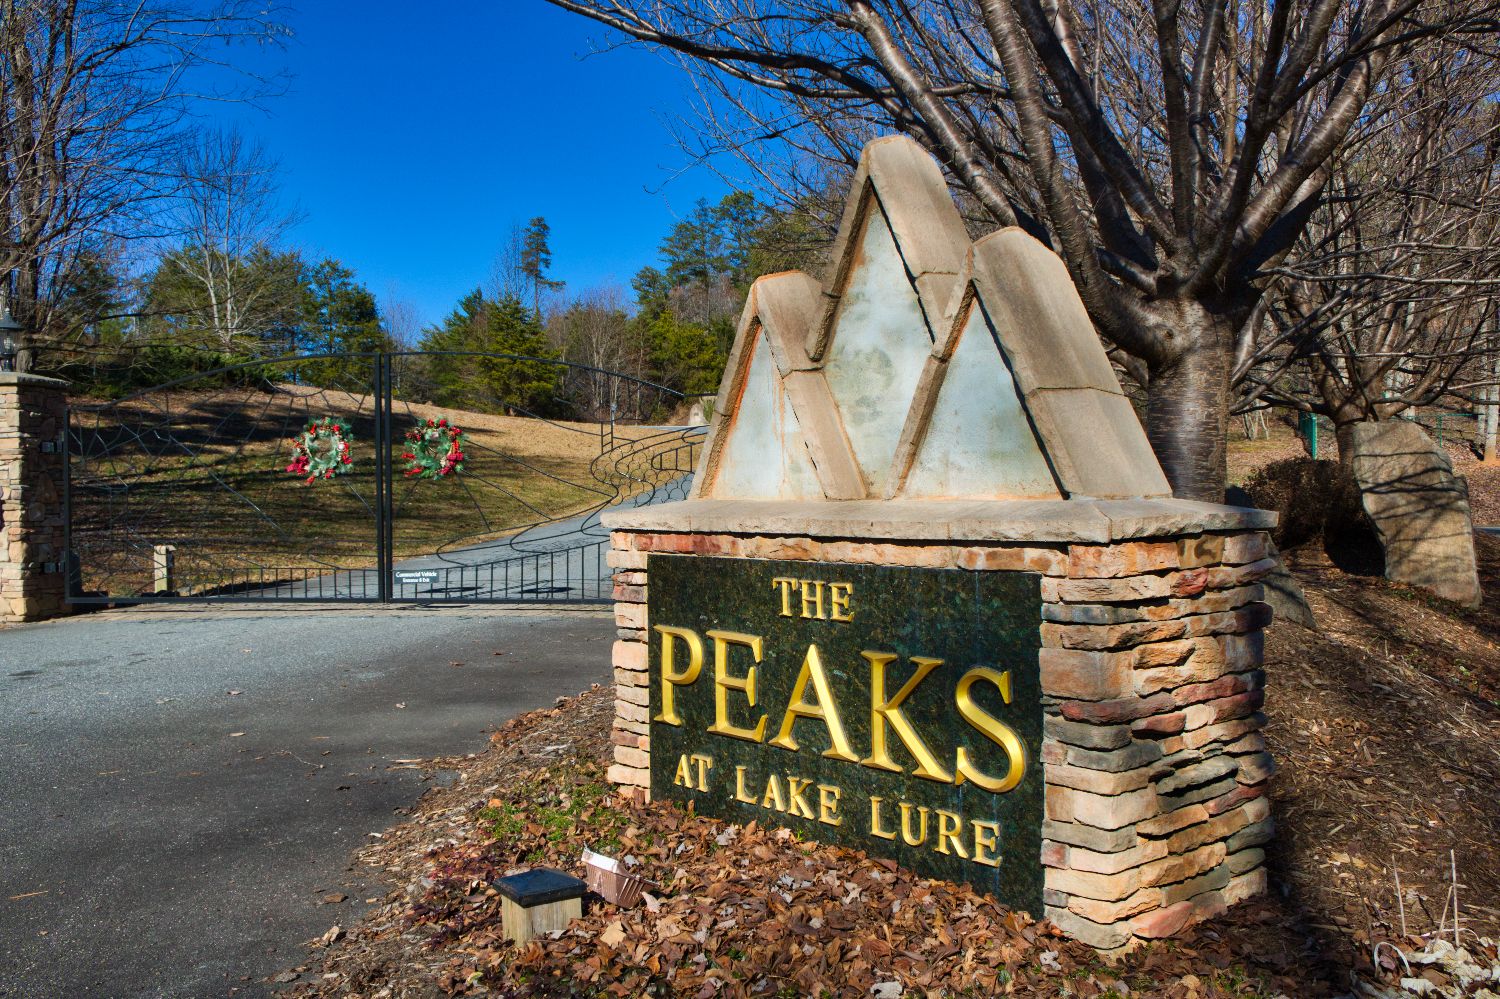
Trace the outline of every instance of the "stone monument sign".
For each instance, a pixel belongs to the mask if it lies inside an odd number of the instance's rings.
[[[798,272],[762,277],[751,289],[689,500],[609,513],[616,578],[614,780],[633,795],[690,802],[700,814],[780,826],[983,890],[1105,951],[1173,933],[1263,889],[1271,761],[1262,738],[1261,632],[1270,619],[1258,580],[1275,565],[1267,553],[1270,513],[1175,500],[1060,259],[1016,228],[970,242],[937,164],[910,141],[891,137],[865,148],[825,282]]]

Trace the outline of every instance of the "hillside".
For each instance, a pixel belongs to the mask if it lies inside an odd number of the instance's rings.
[[[152,545],[174,545],[182,588],[200,591],[247,572],[304,573],[375,564],[375,422],[369,395],[283,383],[272,386],[239,386],[145,395],[118,404],[84,398],[71,401],[77,435],[73,474],[74,546],[81,556],[84,589],[126,595],[150,588]],[[595,508],[640,485],[600,480],[592,466],[604,449],[655,432],[646,428],[590,424],[473,412],[397,400],[389,449],[396,468],[393,535],[396,558],[423,555],[512,534],[528,526]],[[434,481],[403,478],[402,437],[407,428],[444,417],[466,431],[468,459],[461,477]],[[351,473],[308,485],[287,470],[292,440],[310,420],[340,420],[352,441]]]
[[[1274,852],[1288,898],[1308,907],[1311,928],[1347,942],[1400,923],[1395,871],[1399,869],[1410,921],[1424,929],[1437,923],[1453,865],[1459,873],[1463,917],[1479,932],[1500,935],[1500,777],[1500,537],[1475,535],[1485,599],[1480,609],[1466,610],[1379,577],[1342,572],[1316,540],[1285,553],[1319,623],[1314,631],[1278,622],[1267,635],[1269,741],[1281,768],[1274,785],[1282,834]],[[1461,431],[1449,422],[1443,444],[1457,473],[1467,477],[1475,524],[1500,524],[1500,467],[1480,465]],[[1305,453],[1289,426],[1272,423],[1270,440],[1231,441],[1231,479],[1240,482],[1266,463]],[[1337,459],[1337,447],[1329,435],[1319,457]]]

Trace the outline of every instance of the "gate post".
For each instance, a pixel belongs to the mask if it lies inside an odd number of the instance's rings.
[[[66,614],[67,555],[66,548],[66,381],[24,373],[0,372],[0,625],[35,621]]]

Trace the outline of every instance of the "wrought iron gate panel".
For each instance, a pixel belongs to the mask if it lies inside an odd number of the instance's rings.
[[[114,401],[75,399],[70,424],[70,602],[109,603],[173,600],[472,602],[604,602],[610,600],[610,573],[603,563],[609,540],[597,517],[607,507],[685,497],[704,428],[654,424],[685,408],[680,394],[629,376],[557,361],[498,354],[413,352],[308,355],[253,362],[179,379]],[[422,372],[437,363],[491,366],[522,363],[555,367],[559,386],[577,378],[589,411],[564,418],[489,398],[484,412],[418,402]],[[287,470],[291,439],[310,421],[330,416],[352,433],[350,473],[306,486]],[[402,455],[406,430],[445,416],[466,431],[463,472],[435,480],[406,477]]]

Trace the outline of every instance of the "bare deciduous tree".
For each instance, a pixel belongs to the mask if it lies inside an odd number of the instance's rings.
[[[941,160],[960,189],[991,224],[1024,226],[1061,253],[1101,334],[1126,353],[1130,372],[1148,385],[1148,433],[1178,496],[1218,501],[1225,483],[1225,439],[1233,361],[1261,295],[1263,271],[1286,255],[1317,205],[1337,155],[1369,127],[1371,103],[1407,85],[1394,69],[1417,41],[1439,35],[1488,45],[1497,26],[1494,0],[846,0],[550,0],[641,41],[680,53],[697,71],[722,146],[742,151],[765,139],[804,159],[852,161],[865,137],[892,128],[913,136]]]
[[[390,337],[395,350],[412,351],[419,349],[423,325],[417,305],[401,297],[396,289],[392,288],[380,297],[380,309],[382,324]]]
[[[299,262],[294,256],[276,252],[283,236],[294,223],[297,216],[283,211],[278,202],[277,166],[258,145],[248,144],[238,132],[206,132],[197,144],[187,149],[178,166],[169,224],[176,235],[177,244],[164,255],[157,275],[177,293],[164,303],[192,342],[206,341],[222,352],[241,348],[295,324],[301,310]]]
[[[1419,44],[1396,71],[1401,78],[1362,141],[1337,159],[1325,194],[1291,253],[1275,268],[1259,322],[1249,324],[1235,374],[1245,385],[1242,408],[1271,404],[1326,416],[1334,423],[1343,461],[1351,459],[1351,429],[1356,423],[1392,418],[1410,409],[1446,402],[1482,404],[1495,380],[1495,358],[1500,355],[1497,309],[1500,304],[1500,112],[1493,99],[1500,86],[1500,60],[1470,47],[1432,38]]]
[[[511,297],[523,302],[530,285],[524,270],[525,263],[524,230],[520,223],[512,223],[491,265],[489,288],[490,297],[495,300]]]
[[[555,312],[549,323],[549,335],[564,360],[583,366],[568,372],[568,389],[585,415],[592,419],[607,419],[619,410],[622,400],[632,396],[631,387],[613,373],[642,378],[647,374],[648,347],[636,333],[629,320],[626,295],[618,288],[604,287],[580,294],[565,308]]]
[[[46,337],[58,292],[79,260],[103,244],[161,232],[156,212],[160,199],[174,193],[172,172],[163,168],[178,156],[184,118],[198,100],[242,98],[243,91],[199,90],[199,69],[220,65],[225,41],[274,39],[283,32],[273,21],[275,4],[245,0],[0,0],[0,271],[18,274],[18,312],[24,324]],[[32,362],[29,343],[20,360],[23,369]]]

